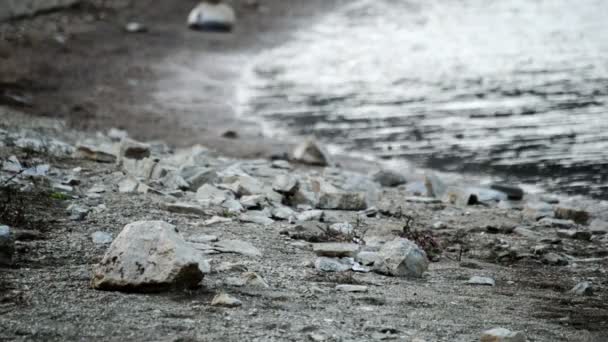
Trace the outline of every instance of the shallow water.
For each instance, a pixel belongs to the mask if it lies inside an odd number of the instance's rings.
[[[325,17],[296,35],[295,39],[258,57],[253,63],[253,75],[248,78],[245,114],[261,117],[273,126],[276,134],[315,135],[348,151],[367,152],[382,158],[405,158],[421,166],[447,171],[496,174],[510,180],[537,184],[552,190],[608,198],[608,1],[526,0],[495,1],[479,0],[439,0],[379,1],[357,2]]]

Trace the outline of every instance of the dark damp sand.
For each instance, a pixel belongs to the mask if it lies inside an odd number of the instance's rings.
[[[287,148],[285,144],[262,137],[258,125],[235,118],[234,104],[234,89],[246,61],[258,52],[286,41],[295,29],[307,25],[316,17],[345,1],[314,0],[310,1],[284,0],[261,0],[258,7],[247,5],[245,1],[232,1],[239,19],[233,33],[227,34],[195,32],[187,28],[185,18],[198,1],[159,2],[151,0],[117,1],[92,0],[79,7],[6,23],[0,24],[0,91],[29,97],[32,103],[25,109],[32,115],[64,118],[73,128],[104,131],[112,127],[126,129],[134,138],[142,140],[162,140],[178,147],[199,143],[225,154],[237,157],[266,157],[274,153],[284,153]],[[124,23],[138,21],[148,26],[148,32],[136,34],[123,31]],[[220,136],[227,130],[237,131],[240,139],[227,139]]]

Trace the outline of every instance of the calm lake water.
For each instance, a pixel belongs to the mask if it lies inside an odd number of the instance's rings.
[[[253,62],[252,73],[246,82],[245,115],[261,117],[280,134],[314,135],[347,151],[370,153],[382,158],[406,159],[419,165],[445,171],[491,173],[512,181],[533,183],[555,191],[584,194],[608,200],[608,0],[511,0],[507,1],[473,0],[358,1],[327,16],[296,34],[295,39],[260,56]]]

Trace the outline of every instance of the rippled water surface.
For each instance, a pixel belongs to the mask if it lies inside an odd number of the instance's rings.
[[[326,17],[298,34],[295,39],[258,57],[247,85],[246,112],[263,118],[275,127],[275,132],[313,135],[350,151],[369,152],[383,158],[406,158],[420,165],[449,171],[488,172],[570,193],[581,193],[608,199],[608,0],[512,0],[508,1],[472,0],[359,1]]]

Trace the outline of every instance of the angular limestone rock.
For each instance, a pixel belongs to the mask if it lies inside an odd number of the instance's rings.
[[[420,277],[428,268],[429,263],[425,252],[411,241],[403,238],[397,238],[392,241],[386,243],[381,249],[378,254],[378,259],[374,266],[374,271],[382,274],[401,277]]]
[[[327,166],[331,164],[328,154],[322,146],[317,143],[314,139],[309,139],[304,142],[300,144],[295,148],[293,152],[293,156],[294,160],[307,164],[321,166]]]
[[[196,288],[203,278],[203,270],[208,266],[201,253],[189,245],[179,234],[174,226],[162,221],[139,221],[126,225],[110,246],[100,263],[96,266],[92,283],[93,288],[100,290],[113,290],[129,292],[156,292],[163,291],[173,288]]]

